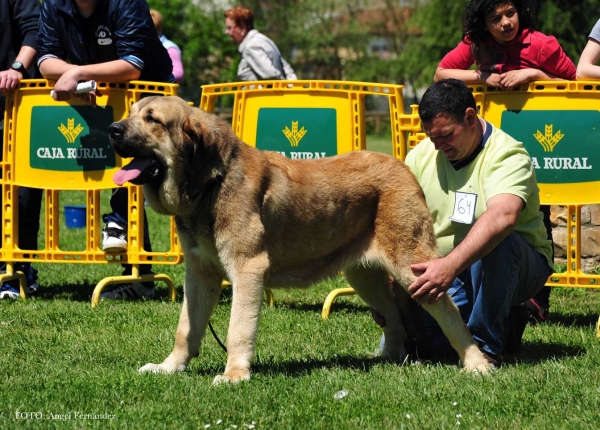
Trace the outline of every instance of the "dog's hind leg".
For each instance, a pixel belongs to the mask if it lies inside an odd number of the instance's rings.
[[[458,309],[449,296],[443,295],[441,299],[432,304],[426,302],[422,303],[424,309],[434,317],[452,346],[458,353],[465,370],[479,372],[483,374],[487,373],[491,369],[490,365],[474,342],[467,326],[462,320]]]
[[[453,347],[459,355],[461,362],[466,370],[479,372],[483,374],[492,368],[491,367],[473,340],[470,331],[462,319],[458,309],[449,296],[443,295],[436,303],[429,303],[425,301],[421,302],[424,309],[433,316],[448,339]],[[404,269],[398,269],[395,274],[401,286],[406,290],[408,287],[416,278],[409,267]]]
[[[201,341],[205,334],[208,323],[220,295],[222,278],[212,265],[201,264],[200,260],[189,252],[186,256],[186,276],[184,290],[184,299],[177,329],[174,348],[170,355],[160,364],[149,363],[140,368],[139,372],[172,373],[185,370],[190,360],[198,355]]]
[[[229,383],[234,383],[250,379],[250,366],[255,354],[255,341],[258,329],[258,320],[263,299],[265,275],[269,267],[269,259],[266,252],[240,263],[232,277],[233,295],[229,328],[226,342],[228,355],[227,363],[224,373],[215,377],[212,384]]]
[[[396,359],[406,356],[405,343],[407,338],[407,334],[401,319],[399,311],[395,304],[390,285],[390,277],[387,271],[379,267],[371,267],[359,264],[344,268],[345,276],[349,283],[366,303],[382,315],[385,319],[386,323],[383,329],[385,336],[385,344],[381,355],[383,358]]]

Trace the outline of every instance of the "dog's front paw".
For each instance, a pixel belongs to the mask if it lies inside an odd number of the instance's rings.
[[[163,363],[161,364],[148,363],[140,368],[138,371],[140,373],[144,373],[167,374],[172,374],[176,372],[183,371],[185,370],[186,366],[182,365],[178,366],[168,366]]]
[[[250,371],[238,371],[234,372],[226,372],[225,374],[216,376],[211,384],[216,385],[234,383],[238,383],[242,381],[246,381],[250,379]]]
[[[464,356],[460,361],[463,366],[463,371],[485,375],[487,375],[497,368],[498,361],[479,350],[478,346],[472,345],[465,349]]]
[[[485,375],[489,375],[492,371],[496,369],[497,367],[485,358],[482,354],[478,354],[477,356],[471,357],[467,360],[465,360],[463,367],[463,371]]]
[[[463,370],[467,372],[480,374],[483,375],[488,375],[497,368],[486,360],[484,360],[481,362],[471,363],[463,367]]]

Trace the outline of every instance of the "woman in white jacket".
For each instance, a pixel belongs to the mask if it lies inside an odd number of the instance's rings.
[[[297,78],[292,68],[282,56],[275,43],[269,38],[253,27],[254,19],[252,11],[244,7],[234,7],[224,12],[226,34],[230,36],[232,40],[238,44],[238,50],[242,57],[238,67],[237,76],[239,81],[273,80],[277,79],[286,80],[296,80]]]

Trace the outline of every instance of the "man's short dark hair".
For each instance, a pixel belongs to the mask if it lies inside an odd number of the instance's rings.
[[[464,82],[456,79],[445,79],[437,82],[430,86],[424,94],[419,105],[419,115],[422,122],[431,122],[441,113],[449,115],[458,122],[463,122],[467,108],[472,107],[476,112],[476,102],[471,90],[466,85]]]

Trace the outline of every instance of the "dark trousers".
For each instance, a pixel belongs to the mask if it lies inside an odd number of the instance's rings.
[[[38,250],[38,236],[40,224],[40,216],[43,190],[25,187],[19,187],[17,195],[18,199],[18,247],[23,250]],[[30,262],[20,262],[15,265],[16,270],[22,271],[27,275],[29,272]],[[3,147],[3,117],[0,123],[0,156],[2,155]],[[5,272],[6,266],[5,262],[0,262],[0,272]],[[0,191],[0,206],[3,210],[2,194]],[[28,278],[28,282],[32,284],[32,280]]]
[[[548,287],[543,287],[533,298],[538,304],[545,308],[549,308],[549,301],[551,290],[552,289]],[[541,205],[540,210],[543,214],[543,222],[547,232],[547,236],[549,240],[552,240],[552,227],[550,219],[550,211],[551,207],[548,205]],[[552,260],[554,260],[554,244],[552,244]]]
[[[110,201],[111,208],[113,212],[103,215],[103,223],[114,222],[127,229],[128,223],[129,206],[128,201],[128,191],[126,187],[114,188]],[[151,252],[152,250],[149,234],[148,225],[145,208],[143,208],[144,222],[144,250]],[[142,264],[140,267],[140,275],[151,274],[152,272],[152,266],[149,264]],[[131,264],[123,264],[124,270],[122,275],[131,275]]]

